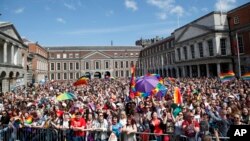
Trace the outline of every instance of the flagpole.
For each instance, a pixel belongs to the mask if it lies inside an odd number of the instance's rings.
[[[238,72],[239,70],[238,74],[240,78],[241,76],[241,64],[240,60],[239,47],[238,38],[238,34],[236,31],[236,38],[237,46],[237,50],[238,64],[238,68],[239,69]]]

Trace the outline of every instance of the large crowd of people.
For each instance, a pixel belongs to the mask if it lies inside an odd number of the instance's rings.
[[[180,78],[171,83],[165,77],[164,84],[168,90],[165,96],[160,99],[150,96],[146,98],[136,97],[133,99],[129,98],[130,80],[128,79],[116,78],[118,79],[95,79],[89,80],[88,84],[75,87],[72,82],[49,81],[43,84],[37,84],[16,88],[10,92],[1,93],[0,98],[0,139],[10,128],[13,133],[9,137],[15,139],[20,128],[25,128],[54,129],[63,131],[63,135],[66,141],[103,141],[122,140],[127,141],[154,140],[161,141],[174,140],[178,141],[184,137],[188,140],[192,141],[199,140],[211,140],[213,135],[218,140],[225,140],[229,133],[230,125],[250,125],[250,82],[236,79],[229,82],[221,83],[218,78]],[[182,95],[183,102],[180,106],[173,103],[173,95],[175,87],[179,87]],[[77,97],[70,100],[58,101],[56,97],[63,92],[72,93]],[[31,137],[24,140],[31,140]]]

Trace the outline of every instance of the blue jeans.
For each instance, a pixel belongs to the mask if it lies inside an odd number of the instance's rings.
[[[73,141],[85,141],[85,136],[74,136],[73,139]]]

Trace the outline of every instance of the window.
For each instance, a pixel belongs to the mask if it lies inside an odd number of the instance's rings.
[[[55,70],[54,65],[54,63],[51,63],[50,70]]]
[[[236,16],[234,18],[234,24],[239,24],[240,23],[239,18],[240,17]]]
[[[57,58],[60,58],[60,54],[57,54]]]
[[[63,58],[67,58],[67,54],[65,52],[63,55]]]
[[[227,39],[224,38],[220,39],[220,45],[221,51],[221,55],[226,55],[226,40]]]
[[[180,48],[177,49],[178,60],[181,60],[181,57]]]
[[[64,80],[68,79],[67,78],[67,73],[64,73]]]
[[[117,56],[117,53],[114,53],[114,56]]]
[[[199,44],[198,42],[199,49],[199,53],[200,57],[201,57],[205,56],[203,54],[203,45],[201,41]]]
[[[214,56],[213,43],[213,42],[214,41],[210,40],[206,43],[208,43],[209,52],[209,56]]]
[[[115,68],[118,68],[118,64],[119,63],[115,62]]]
[[[187,60],[187,47],[184,47],[183,49],[185,60]]]
[[[115,76],[118,77],[118,71],[115,71]]]
[[[128,61],[126,61],[126,68],[128,68]]]
[[[73,54],[71,52],[69,55],[69,58],[73,58]]]
[[[134,61],[131,61],[131,67],[135,66],[134,65]]]
[[[54,58],[55,56],[54,52],[53,54],[52,52],[50,55],[50,58]]]
[[[191,47],[191,54],[193,60],[195,57],[195,52],[194,45],[189,46]]]
[[[60,64],[61,63],[57,63],[57,70],[60,70],[61,69]]]
[[[95,62],[95,69],[100,69],[100,67],[99,64],[100,66],[99,62]]]
[[[135,54],[131,53],[130,52],[130,56],[133,56]]]
[[[79,77],[79,72],[77,72],[76,75],[76,79],[79,79],[80,75]]]
[[[61,78],[61,77],[60,73],[57,73],[57,80],[60,80]]]
[[[137,56],[140,54],[138,53],[134,54]]]
[[[79,64],[80,63],[76,62],[76,70],[79,70]]]
[[[124,75],[124,72],[122,70],[121,72],[121,77],[125,76]]]
[[[79,53],[76,53],[75,56],[75,58],[79,58]]]
[[[126,70],[126,77],[129,77],[129,70]]]
[[[89,69],[89,62],[86,62],[85,65],[85,69]]]
[[[73,70],[73,63],[70,63],[70,66],[69,70]]]
[[[52,73],[51,76],[50,80],[51,79],[52,80],[56,79],[54,77],[54,73]]]
[[[63,69],[66,70],[67,70],[67,63],[63,63]]]
[[[73,79],[73,73],[70,73],[70,79]]]
[[[105,62],[105,68],[108,69],[109,67],[109,62]]]
[[[123,68],[123,61],[121,61],[120,64],[120,68]]]
[[[243,36],[238,36],[238,41],[239,53],[244,53],[244,47],[243,40]]]

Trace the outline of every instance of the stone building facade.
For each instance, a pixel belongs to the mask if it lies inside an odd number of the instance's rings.
[[[162,76],[183,77],[187,77],[218,76],[222,72],[226,72],[233,69],[233,65],[229,34],[229,29],[227,19],[227,14],[218,12],[212,12],[199,18],[177,29],[168,37],[143,49],[140,54],[139,62],[139,66],[140,74],[143,75],[147,73],[157,73]]]
[[[49,76],[49,80],[74,80],[84,75],[93,78],[105,78],[106,76],[115,77],[131,77],[130,70],[132,64],[136,65],[137,61],[138,61],[139,53],[142,48],[139,46],[77,46],[79,47],[71,46],[63,47],[45,47],[48,52]]]
[[[0,91],[4,92],[12,90],[16,87],[23,85],[26,85],[27,59],[27,47],[23,42],[19,34],[12,23],[2,22],[0,24]]]

